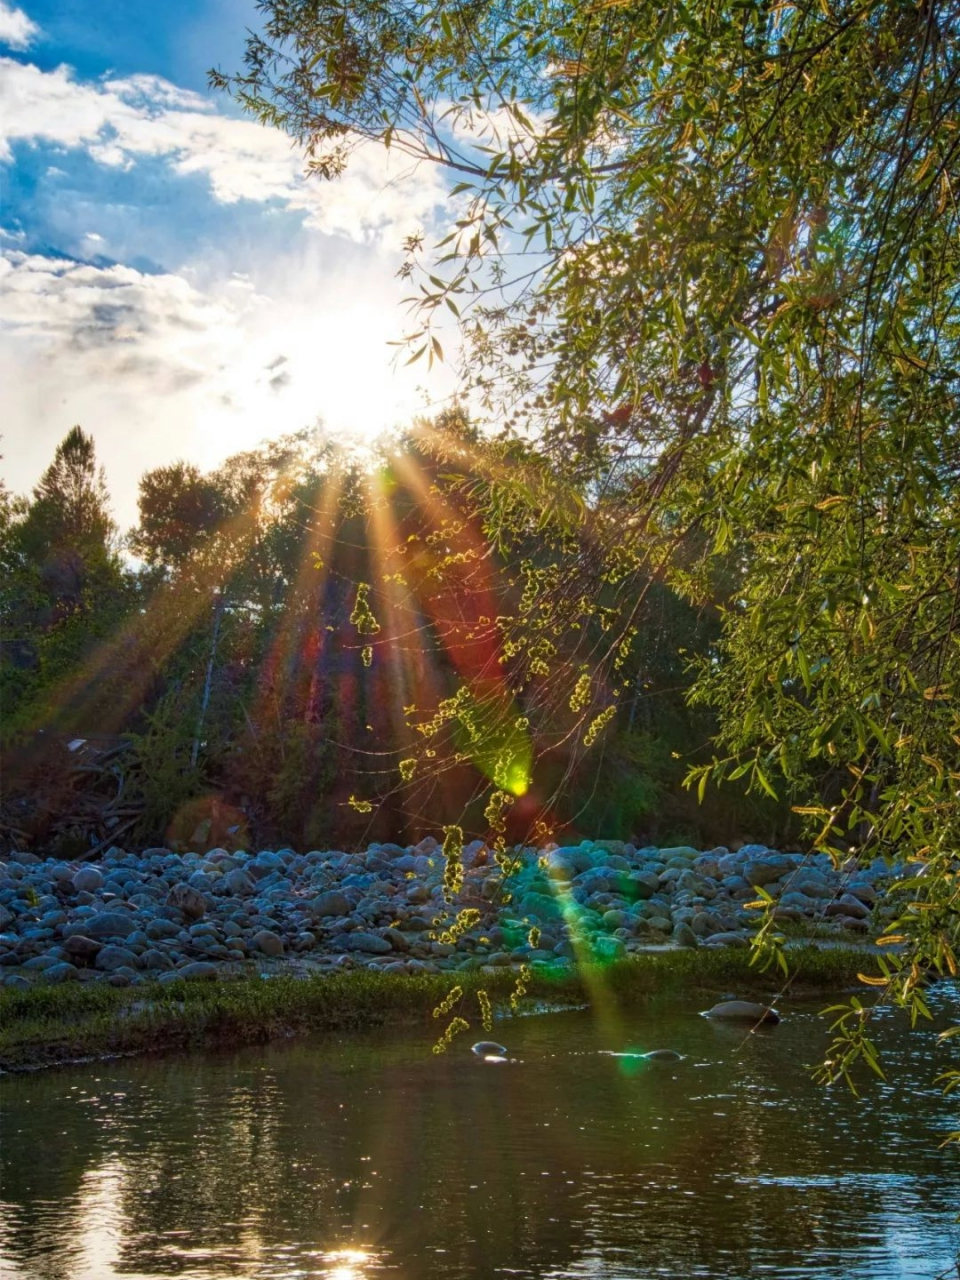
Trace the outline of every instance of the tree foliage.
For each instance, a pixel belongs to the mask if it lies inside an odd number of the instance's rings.
[[[338,174],[353,147],[380,142],[452,171],[457,217],[422,269],[412,356],[424,353],[447,306],[459,317],[465,382],[509,438],[536,440],[554,498],[546,505],[505,476],[490,491],[492,537],[507,519],[579,529],[566,580],[608,585],[630,559],[697,600],[714,593],[719,565],[736,565],[737,590],[724,599],[721,647],[703,658],[695,699],[720,711],[716,758],[690,774],[703,795],[710,780],[741,777],[770,798],[795,788],[813,845],[841,858],[882,856],[921,873],[905,876],[899,950],[885,964],[881,994],[921,1011],[924,972],[956,973],[960,715],[960,590],[958,268],[960,264],[960,6],[950,0],[720,1],[714,4],[418,3],[263,0],[264,34],[251,38],[242,75],[213,77],[259,117],[298,138],[321,174]],[[566,594],[549,575],[534,582],[525,618],[550,633]],[[601,666],[610,673],[635,614],[621,595]],[[413,240],[405,272],[418,279],[421,242]]]

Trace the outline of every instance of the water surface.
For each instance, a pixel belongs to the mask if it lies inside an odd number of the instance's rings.
[[[498,1023],[494,1035],[509,1047],[511,1062],[487,1065],[469,1054],[470,1035],[442,1058],[430,1054],[430,1036],[392,1032],[323,1038],[218,1055],[119,1061],[2,1081],[0,1272],[5,1280],[105,1280],[147,1278],[286,1280],[323,1276],[332,1280],[589,1277],[593,1280],[676,1278],[803,1280],[928,1280],[956,1265],[960,1240],[960,1148],[937,1145],[958,1123],[955,1104],[932,1083],[951,1053],[929,1030],[910,1033],[890,1015],[878,1027],[891,1083],[866,1082],[861,1098],[811,1084],[808,1068],[822,1051],[825,1032],[814,1005],[785,1006],[782,1025],[754,1035],[700,1018],[695,1005],[677,1003],[630,1014],[566,1012]],[[679,1064],[640,1064],[602,1051],[675,1048],[689,1056]]]

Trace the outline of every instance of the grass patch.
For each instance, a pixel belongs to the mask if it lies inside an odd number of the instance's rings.
[[[300,978],[287,974],[208,983],[184,981],[125,989],[96,985],[42,987],[0,994],[0,1069],[26,1070],[94,1057],[237,1046],[308,1032],[344,1030],[396,1023],[434,1025],[440,1034],[446,1020],[433,1021],[432,1011],[456,985],[462,988],[469,1022],[479,1032],[475,992],[486,989],[496,1010],[506,1010],[515,981],[515,973],[506,967],[495,974],[394,975],[367,970]],[[625,1005],[679,992],[711,994],[734,987],[738,994],[769,996],[782,984],[777,975],[752,968],[747,950],[699,950],[644,954],[576,973],[568,968],[535,968],[524,999],[561,1005],[586,1003],[599,982]],[[791,951],[791,994],[829,993],[852,982],[866,963],[863,949],[807,947]]]

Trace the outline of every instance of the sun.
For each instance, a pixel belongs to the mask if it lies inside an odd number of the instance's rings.
[[[406,352],[397,357],[400,317],[397,311],[361,296],[352,302],[347,297],[335,309],[317,304],[266,301],[248,319],[244,333],[216,378],[198,434],[204,460],[211,464],[230,453],[317,423],[331,439],[348,447],[368,448],[418,417],[437,411],[455,392],[455,375],[448,366],[421,362],[405,366]]]

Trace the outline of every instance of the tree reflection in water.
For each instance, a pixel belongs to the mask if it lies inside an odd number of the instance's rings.
[[[932,1274],[950,1264],[957,1247],[958,1152],[937,1144],[954,1123],[948,1103],[929,1085],[937,1064],[934,1033],[907,1033],[890,1018],[882,1028],[896,1089],[877,1082],[860,1099],[811,1085],[805,1064],[815,1060],[822,1029],[812,1009],[798,1008],[772,1033],[745,1037],[675,1007],[615,1021],[579,1012],[516,1020],[510,1027],[511,1063],[485,1064],[460,1045],[440,1060],[429,1053],[429,1037],[384,1033],[268,1047],[229,1055],[121,1062],[6,1081],[4,1090],[2,1254],[5,1280],[109,1280],[113,1277],[327,1278],[537,1276],[645,1277],[663,1273],[730,1280],[754,1274],[882,1280]],[[597,1052],[670,1045],[689,1056],[682,1064],[638,1063]]]

